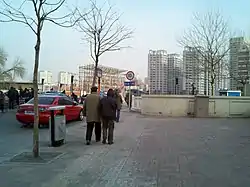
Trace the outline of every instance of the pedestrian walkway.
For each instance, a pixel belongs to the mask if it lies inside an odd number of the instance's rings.
[[[156,186],[163,187],[227,187],[231,186],[244,187],[248,187],[250,183],[250,119],[205,119],[183,118],[173,118],[163,119],[143,117],[135,113],[122,112],[122,123],[115,123],[115,144],[111,145],[103,145],[95,142],[90,146],[84,145],[85,129],[84,125],[75,125],[68,129],[67,144],[58,148],[47,148],[47,143],[44,138],[41,143],[42,151],[62,152],[64,154],[49,164],[15,164],[5,163],[0,166],[0,173],[1,177],[0,184],[1,187],[91,187],[152,187]]]
[[[16,109],[12,109],[12,110],[7,109],[4,113],[0,112],[0,118],[7,115],[11,114],[11,115],[15,114],[17,110]]]

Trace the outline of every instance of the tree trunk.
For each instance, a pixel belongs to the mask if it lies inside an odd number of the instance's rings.
[[[38,100],[38,79],[37,81],[38,74],[39,60],[40,52],[40,48],[41,42],[40,35],[38,32],[37,36],[37,40],[35,48],[35,60],[33,76],[33,80],[34,98],[34,119],[33,136],[33,155],[34,157],[38,157],[39,155],[39,117]]]
[[[92,87],[96,85],[96,78],[98,66],[99,59],[97,56],[96,58],[94,70],[94,73],[93,78]]]
[[[245,84],[241,84],[243,85],[243,89],[242,89],[244,93],[244,96],[246,96],[246,90],[247,92],[246,84],[248,83],[243,83]]]
[[[211,96],[214,96],[214,83],[211,83]]]
[[[215,79],[212,75],[211,78],[211,83],[210,81],[211,89],[211,94],[209,95],[214,96],[214,87]]]

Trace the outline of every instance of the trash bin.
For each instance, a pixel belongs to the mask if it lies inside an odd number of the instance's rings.
[[[50,107],[49,109],[51,112],[49,128],[50,145],[53,147],[58,147],[64,144],[65,143],[66,135],[66,121],[64,113],[65,106],[53,106],[55,107]]]

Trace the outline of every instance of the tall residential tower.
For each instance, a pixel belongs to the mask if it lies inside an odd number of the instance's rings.
[[[183,90],[185,90],[184,86],[186,86],[182,83],[184,83],[183,66],[183,62],[181,56],[178,54],[168,54],[167,74],[167,90],[168,94],[182,94]]]
[[[166,75],[167,69],[167,59],[168,61],[167,55],[167,51],[163,50],[150,50],[148,56],[148,69],[149,89],[149,94],[167,94],[167,73]]]
[[[204,94],[204,87],[205,83],[204,78],[204,71],[203,71],[201,66],[200,65],[202,60],[202,56],[199,53],[196,47],[188,47],[188,46],[184,48],[183,54],[184,72],[185,86],[186,90],[186,94],[191,94],[192,92],[192,84],[196,89],[196,91],[200,94]]]
[[[250,71],[250,44],[243,38],[245,37],[239,37],[235,38],[231,38],[230,41],[230,52],[229,50],[230,56],[230,61],[229,59],[230,66],[229,71],[230,69],[230,86],[232,90],[244,90],[243,86],[241,82],[242,81],[247,81],[247,83],[249,83]]]

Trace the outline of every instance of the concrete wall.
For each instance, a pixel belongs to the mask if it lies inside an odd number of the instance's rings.
[[[138,96],[133,96],[132,99],[132,103],[131,110],[138,112],[141,112],[141,105],[142,97]]]
[[[143,114],[148,115],[170,116],[174,117],[193,116],[194,112],[194,96],[188,95],[144,95],[141,97],[133,97],[132,110],[139,111]],[[209,98],[209,116],[214,117],[250,117],[250,97],[230,97],[214,96]]]

